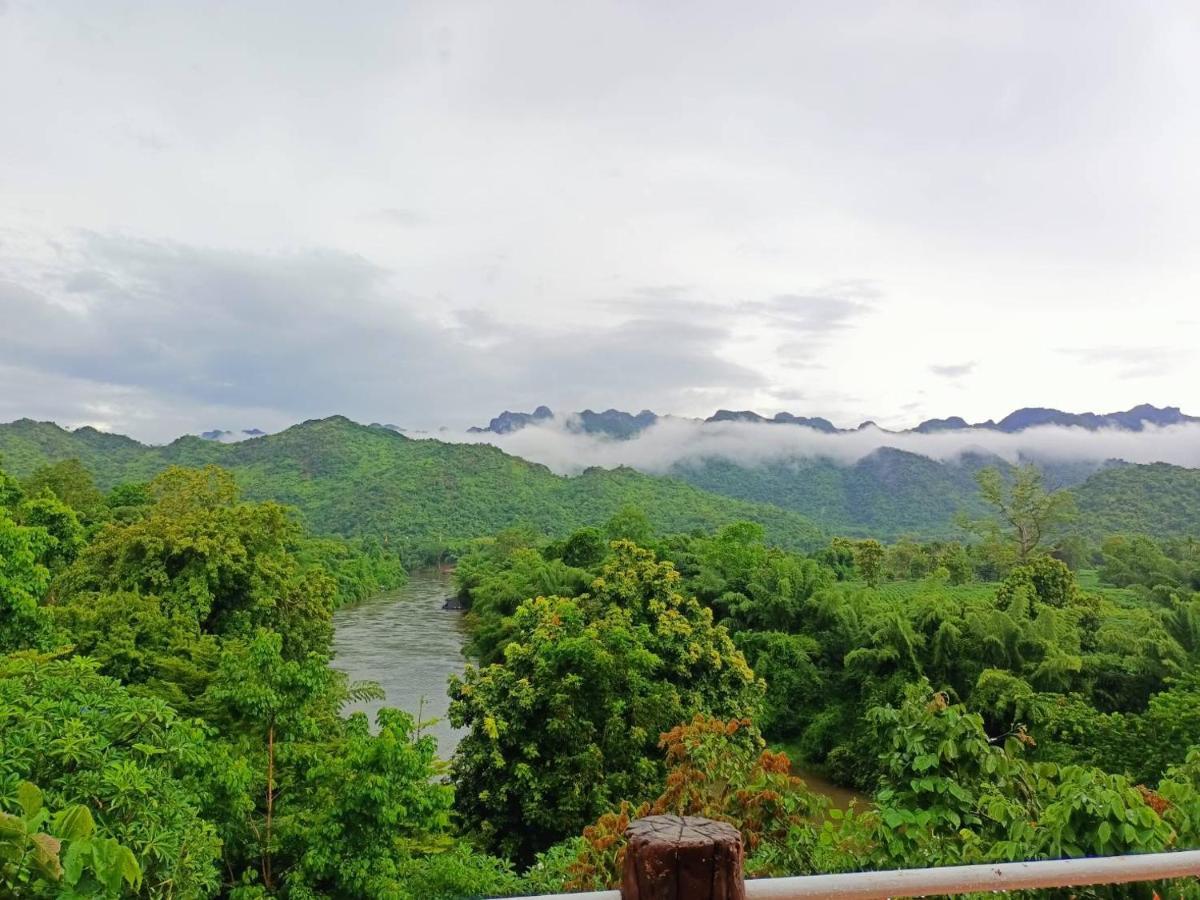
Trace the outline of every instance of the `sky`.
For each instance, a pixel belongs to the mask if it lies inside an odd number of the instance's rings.
[[[629,409],[702,417],[723,406],[905,427],[929,417],[999,418],[1021,405],[1110,412],[1144,402],[1200,410],[1200,6],[1192,2],[675,2],[204,2],[0,0],[0,422],[24,416],[112,430],[155,442],[210,428],[271,430],[330,413],[417,428],[482,424],[502,409]]]

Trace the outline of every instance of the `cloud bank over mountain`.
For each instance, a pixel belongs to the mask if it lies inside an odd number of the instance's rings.
[[[1011,462],[1027,459],[1061,462],[1119,459],[1134,463],[1165,462],[1188,467],[1200,467],[1200,424],[1190,423],[1162,427],[1148,426],[1141,431],[1039,425],[1014,433],[977,429],[896,433],[869,426],[852,432],[827,433],[809,427],[741,422],[706,422],[665,417],[625,441],[578,431],[565,418],[544,420],[507,434],[438,434],[439,439],[493,444],[507,452],[545,465],[558,473],[573,474],[592,466],[611,467],[624,465],[656,474],[709,458],[724,459],[748,466],[822,456],[847,465],[887,446],[942,461],[954,461],[966,454],[994,455]]]
[[[871,418],[890,428],[948,411],[974,420],[1027,401],[1080,409],[1169,401],[1200,408],[1200,254],[1199,118],[1200,68],[1194,2],[1090,4],[1086,29],[1075,6],[1021,1],[1000,4],[794,3],[636,3],[368,3],[347,12],[313,0],[266,4],[135,3],[99,0],[0,3],[0,94],[8,122],[0,160],[0,421],[29,415],[162,440],[205,429],[276,428],[332,413],[426,428],[479,424],[504,404],[649,408],[696,416],[718,408],[794,409],[847,424]]]

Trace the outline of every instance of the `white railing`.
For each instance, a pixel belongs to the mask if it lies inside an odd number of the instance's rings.
[[[745,884],[747,900],[807,900],[811,898],[834,898],[838,900],[886,900],[890,898],[1022,890],[1153,881],[1200,876],[1200,850],[1151,854],[868,872],[747,880]],[[620,891],[605,891],[541,896],[541,900],[620,900]]]

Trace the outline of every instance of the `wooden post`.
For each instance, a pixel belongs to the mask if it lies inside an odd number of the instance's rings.
[[[744,856],[741,835],[732,825],[694,816],[656,815],[633,821],[626,830],[628,844],[625,857],[621,889],[621,900],[745,900],[745,889],[743,871]]]

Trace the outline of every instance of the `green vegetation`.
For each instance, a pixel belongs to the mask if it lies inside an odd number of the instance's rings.
[[[165,447],[148,447],[86,428],[70,433],[52,424],[23,420],[0,427],[0,456],[15,473],[28,476],[47,463],[78,459],[104,489],[146,481],[171,465],[198,466],[216,464],[233,472],[245,497],[258,500],[274,500],[299,510],[306,525],[318,534],[376,538],[384,548],[404,551],[410,559],[430,558],[445,549],[516,524],[526,524],[547,535],[561,535],[632,506],[646,510],[656,528],[672,531],[709,530],[737,520],[759,521],[778,544],[796,549],[813,549],[823,541],[820,530],[803,517],[776,506],[748,503],[713,495],[674,480],[649,476],[627,469],[591,470],[569,479],[485,445],[410,439],[385,428],[360,426],[340,416],[303,423],[277,434],[229,446],[186,436]]]
[[[1120,533],[1141,534],[1162,538],[1200,536],[1200,470],[1183,468],[1163,463],[1149,465],[1113,467],[1100,472],[1074,490],[1083,530],[1095,537]]]
[[[1200,542],[1084,531],[1065,494],[1046,489],[1036,471],[981,472],[972,541],[840,537],[819,542],[798,517],[729,520],[742,507],[675,483],[622,471],[563,479],[484,447],[457,448],[328,419],[285,432],[264,460],[266,440],[244,444],[236,474],[216,466],[159,468],[168,452],[85,433],[110,459],[101,487],[91,481],[92,460],[46,462],[27,449],[24,481],[0,472],[0,892],[30,897],[463,898],[604,887],[616,881],[628,819],[655,811],[712,816],[741,829],[752,875],[771,875],[1153,851],[1200,845]],[[468,731],[448,764],[405,712],[341,716],[346,700],[379,699],[376,685],[350,683],[331,667],[334,609],[403,579],[396,546],[458,527],[458,579],[477,663],[451,682],[451,721]],[[470,507],[429,522],[396,518],[387,529],[344,527],[350,538],[312,537],[304,522],[354,505],[333,492],[360,477],[386,495],[357,494],[370,522],[432,510],[431,482]],[[813,793],[766,741],[794,746],[805,763],[871,798],[845,813]],[[305,520],[277,501],[244,499],[238,482],[308,497]],[[1195,885],[1138,885],[1095,896],[1189,896]],[[506,484],[544,518],[509,515]],[[383,473],[395,474],[414,495],[399,504]],[[466,538],[488,521],[505,525],[489,537]],[[235,449],[206,444],[195,453],[222,456]],[[628,500],[663,500],[645,513]]]
[[[679,749],[679,729],[662,737],[667,753],[637,792],[591,791],[572,815],[608,796],[608,806],[578,839],[552,846],[578,827],[568,815],[549,822],[538,812],[513,805],[473,812],[464,822],[482,839],[501,834],[522,844],[501,850],[561,861],[562,883],[580,889],[612,884],[619,869],[620,834],[629,817],[666,809],[721,817],[746,831],[750,870],[764,874],[1124,853],[1195,845],[1196,774],[1200,766],[1200,556],[1194,541],[1111,538],[1098,553],[1105,588],[1083,590],[1066,564],[1049,555],[1053,533],[1065,544],[1069,500],[1042,487],[1035,472],[1025,470],[1008,483],[981,474],[981,506],[994,508],[992,520],[972,523],[986,539],[971,545],[836,539],[812,558],[771,547],[753,524],[736,524],[709,535],[640,535],[681,596],[693,596],[730,638],[765,689],[760,707],[743,720],[714,701],[684,730],[690,750]],[[458,773],[499,779],[484,786],[461,777],[459,787],[491,796],[555,785],[552,795],[582,799],[564,784],[605,785],[606,752],[592,749],[593,777],[554,782],[572,768],[528,740],[533,725],[504,734],[510,721],[555,722],[554,710],[576,709],[562,727],[577,728],[605,704],[574,700],[567,686],[572,672],[590,687],[588,657],[620,633],[573,633],[556,610],[583,608],[628,564],[629,544],[603,544],[622,524],[613,522],[548,543],[532,534],[509,531],[476,545],[461,561],[457,579],[470,604],[475,647],[491,665],[472,672],[465,685],[485,679],[509,689],[488,692],[455,759]],[[715,785],[739,785],[743,798],[782,765],[763,757],[759,729],[768,740],[797,748],[807,763],[873,797],[867,809],[820,812],[821,802],[797,783],[773,783],[769,797],[798,816],[781,837],[745,811],[714,806]],[[579,667],[529,660],[530,627],[548,619],[570,635],[563,646]],[[609,676],[631,710],[639,691]],[[677,756],[701,753],[679,771]],[[1140,886],[1118,896],[1144,896]]]
[[[234,472],[245,497],[283,503],[299,510],[307,527],[322,535],[370,536],[416,560],[429,559],[470,539],[522,523],[548,535],[560,535],[608,518],[627,505],[645,510],[659,532],[709,531],[738,520],[759,522],[775,545],[809,552],[824,541],[820,530],[858,537],[948,539],[961,535],[961,519],[976,519],[988,509],[978,490],[977,473],[993,467],[1009,478],[1018,470],[995,458],[969,454],[954,462],[941,462],[901,450],[881,448],[849,466],[822,457],[747,466],[716,458],[677,466],[668,478],[651,477],[628,469],[593,469],[569,479],[488,446],[412,439],[380,426],[362,426],[336,416],[302,423],[277,434],[229,445],[189,436],[157,448],[89,428],[67,431],[51,423],[22,420],[0,425],[0,456],[9,470],[25,478],[48,464],[78,460],[104,490],[145,482],[169,466],[219,465]],[[1072,531],[1093,541],[1118,532],[1163,538],[1200,533],[1200,471],[1163,464],[1102,466],[1064,462],[1040,464],[1047,486],[1068,489],[1080,516]]]
[[[958,463],[943,463],[915,454],[883,447],[849,466],[827,458],[805,458],[746,466],[724,459],[708,459],[697,463],[676,465],[671,474],[707,491],[747,500],[774,504],[799,512],[830,530],[844,534],[892,538],[907,534],[941,538],[956,533],[955,518],[960,513],[975,515],[981,512],[974,475],[986,461],[971,456]]]
[[[15,807],[13,813],[0,812],[0,885],[6,896],[36,897],[117,895],[126,887],[136,892],[142,885],[142,873],[133,852],[113,839],[97,837],[95,821],[87,806],[77,804],[53,813],[45,807],[42,792],[30,782],[21,782],[16,787],[13,797],[0,799],[0,805]]]
[[[738,719],[757,711],[760,686],[725,629],[714,626],[711,612],[679,592],[679,573],[629,541],[616,541],[587,593],[574,598],[540,598],[522,603],[514,615],[502,665],[468,668],[462,679],[452,679],[450,719],[454,725],[472,729],[459,746],[453,763],[459,814],[489,847],[524,862],[556,841],[576,834],[610,804],[647,795],[660,772],[651,759],[660,734],[702,712]]]
[[[988,510],[978,491],[977,473],[991,467],[1010,477],[1016,469],[997,459],[969,455],[956,462],[940,462],[912,453],[884,447],[848,466],[822,458],[797,459],[752,466],[716,459],[676,467],[671,474],[707,491],[743,499],[779,505],[800,513],[833,533],[892,540],[906,535],[929,539],[957,537],[961,518],[975,519]],[[1067,489],[1080,515],[1072,532],[1094,540],[1113,533],[1138,533],[1163,538],[1200,534],[1200,471],[1165,464],[1092,466],[1084,463],[1039,464],[1048,486]]]
[[[373,577],[401,571],[377,549],[308,540],[285,507],[241,501],[229,472],[171,467],[140,490],[118,494],[122,517],[96,512],[97,523],[67,559],[51,531],[64,517],[30,518],[30,501],[13,478],[0,474],[4,551],[0,556],[4,656],[0,656],[0,802],[8,811],[0,821],[0,879],[19,894],[80,897],[331,896],[453,897],[503,891],[514,881],[506,862],[477,853],[454,838],[450,822],[452,790],[434,779],[443,769],[430,738],[416,738],[412,719],[392,709],[379,712],[374,735],[363,716],[340,717],[343,701],[376,695],[372,685],[351,685],[330,667],[333,607]],[[31,479],[41,511],[59,501],[44,480]],[[38,785],[55,817],[41,816],[27,783]],[[327,560],[341,573],[340,583],[324,569]],[[77,530],[81,512],[65,506]],[[71,494],[93,501],[92,491]]]

